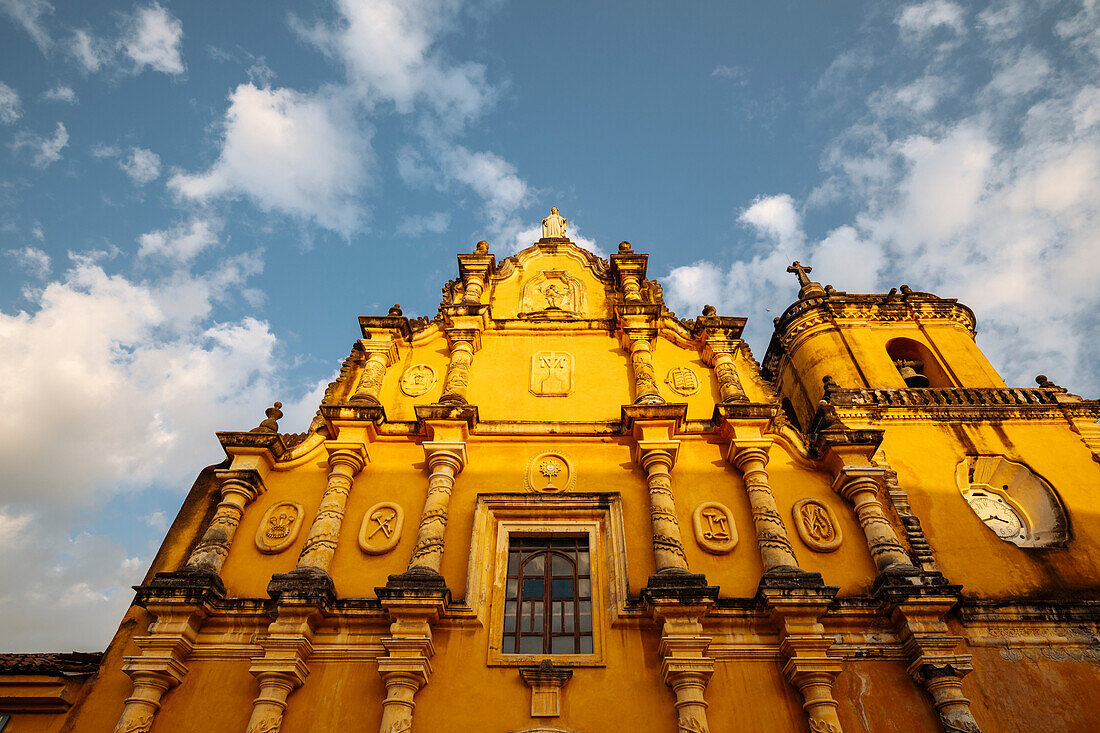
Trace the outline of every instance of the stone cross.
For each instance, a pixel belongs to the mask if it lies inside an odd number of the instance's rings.
[[[542,220],[542,225],[543,229],[542,236],[544,239],[549,238],[566,238],[567,220],[559,215],[558,209],[556,206],[551,209],[550,215]]]
[[[796,260],[785,270],[789,273],[795,273],[801,287],[805,287],[811,284],[811,282],[807,274],[808,273],[812,272],[812,267],[802,266],[799,261]]]

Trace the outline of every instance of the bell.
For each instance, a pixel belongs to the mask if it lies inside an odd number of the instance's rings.
[[[897,365],[900,374],[908,387],[913,388],[924,388],[929,386],[930,382],[923,374],[919,373],[915,367],[923,367],[922,363],[918,361],[908,361],[898,360]]]

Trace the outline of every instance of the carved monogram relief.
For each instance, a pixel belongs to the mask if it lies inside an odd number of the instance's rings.
[[[541,318],[577,317],[585,311],[585,284],[567,272],[560,270],[547,270],[538,273],[524,284],[519,307],[519,316],[536,315]]]
[[[534,492],[553,493],[561,493],[572,489],[576,481],[576,474],[572,462],[561,453],[548,453],[537,454],[528,464],[524,478],[524,485],[526,490]]]
[[[699,505],[693,513],[693,525],[697,543],[706,551],[715,554],[724,554],[733,550],[738,541],[738,537],[733,516],[729,508],[719,502],[706,502]]]
[[[665,381],[671,390],[681,395],[688,396],[694,394],[699,390],[700,384],[698,377],[690,368],[684,367],[676,367],[669,370]]]
[[[407,368],[402,375],[400,382],[400,386],[403,393],[409,396],[414,397],[425,394],[436,384],[437,374],[433,367],[426,364],[416,364]]]
[[[573,391],[574,356],[568,352],[558,351],[539,351],[532,355],[530,387],[530,391],[537,396],[566,396]]]
[[[358,540],[360,548],[364,553],[374,555],[383,554],[393,549],[399,541],[403,523],[404,513],[400,506],[391,502],[381,502],[369,508],[365,515],[359,533]]]
[[[818,552],[831,552],[837,549],[843,540],[840,528],[832,511],[827,505],[815,499],[804,499],[797,502],[793,508],[793,515],[798,533],[803,541],[809,548]]]
[[[281,552],[294,542],[302,526],[303,508],[300,503],[289,501],[284,501],[272,505],[265,513],[257,530],[255,541],[257,547],[262,553],[271,554]]]

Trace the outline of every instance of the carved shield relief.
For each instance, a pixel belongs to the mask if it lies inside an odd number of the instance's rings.
[[[296,502],[284,501],[272,505],[267,511],[262,518],[255,537],[256,546],[262,553],[271,554],[279,552],[287,548],[296,539],[302,525],[303,511],[302,505]]]
[[[369,508],[364,517],[358,537],[360,547],[363,552],[369,554],[383,554],[393,549],[399,541],[403,523],[403,509],[398,505],[391,502],[381,502]]]
[[[574,357],[568,352],[560,351],[540,351],[532,355],[530,387],[530,391],[537,396],[567,396],[573,391]]]
[[[699,505],[693,513],[693,525],[697,543],[705,550],[713,554],[724,554],[733,550],[739,540],[732,513],[726,505],[716,502],[706,502]]]
[[[798,533],[805,544],[813,550],[820,552],[832,552],[840,546],[842,539],[841,530],[831,509],[823,503],[815,499],[803,499],[795,503],[793,510],[793,515]]]

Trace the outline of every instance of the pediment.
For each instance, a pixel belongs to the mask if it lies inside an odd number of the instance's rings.
[[[500,263],[491,279],[490,301],[494,318],[558,321],[578,320],[609,317],[608,293],[612,280],[607,262],[566,239],[543,240]]]

